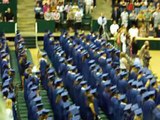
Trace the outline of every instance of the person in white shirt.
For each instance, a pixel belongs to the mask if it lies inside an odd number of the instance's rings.
[[[75,12],[75,29],[81,29],[82,18],[83,16],[82,12],[80,10],[77,10],[76,14]]]
[[[12,106],[12,100],[10,99],[6,99],[6,112],[7,120],[14,120]]]
[[[104,16],[102,12],[101,15],[98,19],[97,21],[100,26],[99,29],[99,34],[100,38],[103,33],[105,29],[105,25],[107,24],[107,20]]]
[[[128,25],[128,16],[129,16],[127,11],[126,10],[125,8],[124,10],[121,14],[121,18],[122,22],[121,25],[124,25],[126,28]]]
[[[112,25],[110,27],[110,31],[113,37],[115,34],[115,32],[116,34],[119,28],[119,25],[117,24],[115,20],[114,20]]]
[[[124,32],[122,32],[120,38],[122,45],[122,52],[126,53],[127,46],[126,43],[126,33]]]
[[[91,9],[93,4],[93,0],[85,0],[85,9],[86,13],[85,11],[86,14],[91,14]]]
[[[134,37],[138,37],[139,30],[138,29],[134,24],[129,30],[130,31],[128,31],[131,38],[132,39]]]

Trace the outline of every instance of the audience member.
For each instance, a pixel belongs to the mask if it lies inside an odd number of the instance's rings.
[[[139,31],[137,27],[133,24],[133,26],[128,30],[130,31],[128,31],[131,38],[132,39],[134,37],[138,37]]]
[[[77,29],[81,29],[82,18],[83,16],[82,12],[79,10],[75,13],[75,31]]]
[[[51,14],[50,9],[46,9],[48,10],[44,13],[44,20],[49,21],[53,18],[52,17]]]
[[[36,19],[40,19],[42,14],[43,14],[42,7],[40,7],[40,3],[38,2],[37,1],[35,8],[34,7],[35,17]]]
[[[7,22],[14,22],[14,15],[11,10],[12,9],[8,8],[4,15],[4,21]]]
[[[111,16],[112,20],[115,20],[118,24],[119,22],[120,16],[120,12],[118,7],[114,7],[113,12],[112,10],[112,15]]]
[[[146,37],[147,35],[147,29],[144,23],[142,23],[139,29],[139,37]]]
[[[112,25],[110,27],[110,32],[113,37],[115,34],[115,32],[116,34],[119,28],[119,25],[117,24],[115,20],[114,20]]]
[[[85,0],[85,14],[91,14],[92,7],[93,5],[93,0]]]
[[[121,14],[121,22],[122,20],[121,25],[124,25],[126,28],[128,25],[128,16],[129,16],[127,11],[126,10],[125,8],[124,10]]]
[[[152,23],[150,23],[147,31],[148,31],[147,37],[148,36],[150,36],[154,37],[155,35],[155,30]]]

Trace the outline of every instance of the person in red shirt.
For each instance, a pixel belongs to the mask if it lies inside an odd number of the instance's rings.
[[[133,9],[134,11],[134,5],[132,1],[131,0],[127,6],[127,9],[129,13],[129,15],[132,11]]]

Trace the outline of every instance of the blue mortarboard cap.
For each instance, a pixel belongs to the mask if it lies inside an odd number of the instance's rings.
[[[108,77],[109,74],[107,73],[103,74],[102,74],[101,78],[104,79],[104,78]]]
[[[45,52],[43,52],[42,55],[44,57],[48,54]]]
[[[40,108],[41,107],[43,107],[43,103],[40,103],[35,106]]]
[[[36,97],[37,95],[37,93],[35,92],[31,92],[33,93],[29,93],[31,94],[30,98],[32,99]]]
[[[59,59],[59,62],[64,62],[65,60],[63,57]]]
[[[104,84],[106,87],[111,85],[111,80],[108,80],[104,82]]]
[[[9,81],[5,81],[2,86],[4,88],[9,86]]]
[[[156,79],[152,79],[150,82],[150,85],[154,85],[152,84],[156,83]]]
[[[139,72],[139,74],[143,72],[143,69],[139,69],[138,74]]]
[[[138,104],[137,103],[133,105],[132,104],[131,111],[134,111],[139,108]]]
[[[154,78],[153,77],[153,75],[149,75],[145,78],[150,79]]]
[[[28,62],[24,65],[28,66],[32,63],[30,61],[26,61]]]
[[[63,79],[58,78],[54,81],[54,84],[56,84],[63,81],[61,80]]]
[[[143,86],[143,82],[142,81],[138,81],[140,82],[137,82],[137,87],[142,87]]]
[[[76,79],[76,81],[79,81],[83,80],[83,76],[78,76]]]
[[[11,82],[12,80],[12,78],[9,78],[4,81],[6,81]]]
[[[15,73],[15,70],[14,69],[10,69],[10,72]]]
[[[132,105],[133,104],[127,104],[124,109],[124,111],[130,110]]]
[[[57,90],[57,94],[61,94],[64,90],[64,88],[61,88]]]
[[[63,96],[68,96],[68,92],[66,91],[60,94],[62,95],[60,96],[65,97]]]
[[[14,98],[15,96],[15,94],[13,93],[9,93],[7,98],[10,99]]]
[[[115,85],[111,87],[110,88],[111,91],[115,91],[117,88],[117,86]]]
[[[82,85],[87,84],[87,81],[81,81],[80,84]]]
[[[142,92],[145,91],[143,92],[147,91],[146,87],[143,87],[139,88],[140,92]]]
[[[88,91],[91,89],[91,86],[88,86],[83,90]]]
[[[119,54],[120,52],[120,50],[116,50],[116,52],[114,53]]]
[[[9,75],[7,74],[3,74],[2,77],[3,80],[9,79],[8,78]]]
[[[47,114],[51,111],[48,109],[43,109],[42,112],[42,114]]]
[[[35,74],[40,74],[40,71],[36,71]]]
[[[4,49],[0,50],[0,51],[2,54],[6,52],[5,49]]]
[[[107,64],[108,63],[112,61],[112,58],[107,58],[106,62],[107,60]]]
[[[127,95],[123,94],[119,96],[119,100],[121,101],[125,99],[127,97],[125,96]]]
[[[50,68],[48,71],[48,74],[51,74],[55,72],[54,68]]]
[[[113,48],[111,48],[107,49],[108,52],[112,52],[113,50]]]
[[[95,63],[95,60],[91,60],[88,62],[91,66],[91,64]]]
[[[23,44],[22,46],[21,44],[18,49],[19,49],[19,50],[24,48]]]
[[[40,96],[37,97],[32,100],[35,102],[40,102],[42,97]]]
[[[97,92],[97,91],[96,87],[95,89],[90,90],[90,93],[93,94]]]
[[[148,94],[150,96],[155,95],[155,91],[153,90],[151,91],[149,91]]]
[[[69,62],[73,60],[72,58],[69,58],[65,61]]]
[[[134,79],[130,79],[129,81],[128,79],[128,84],[132,84],[134,81]]]
[[[140,107],[139,109],[137,109],[133,112],[138,116],[142,114],[142,109]]]
[[[9,92],[9,89],[8,88],[4,88],[3,90],[2,88],[2,93],[7,92]]]
[[[127,72],[122,71],[120,74],[121,77],[123,77],[127,75],[129,73]]]
[[[71,66],[70,65],[69,70],[75,70],[76,68],[76,66]]]
[[[33,86],[33,82],[32,81],[28,83],[27,88],[31,88]]]
[[[9,53],[3,53],[1,56],[1,58],[5,58],[8,54]]]
[[[95,62],[94,64],[93,64],[88,68],[91,70],[93,70],[96,66]]]
[[[73,120],[81,120],[81,119],[80,115],[75,115],[77,116],[74,116],[70,119]]]
[[[69,107],[71,104],[72,103],[68,101],[63,103],[63,108],[65,108],[65,109]]]
[[[73,114],[71,115],[75,115],[79,114],[79,107],[74,105],[72,105],[69,107],[69,111]]]
[[[138,81],[133,81],[131,85],[133,86],[137,86]]]
[[[38,111],[37,114],[39,116],[43,115],[42,114],[42,110],[40,111]]]
[[[50,75],[49,77],[48,75],[48,79],[50,79],[50,80],[54,78],[54,75]]]
[[[37,90],[38,86],[35,86],[31,87],[31,90],[34,90],[32,91]]]
[[[146,91],[146,92],[142,94],[142,98],[144,99],[148,97],[149,96],[149,92]]]

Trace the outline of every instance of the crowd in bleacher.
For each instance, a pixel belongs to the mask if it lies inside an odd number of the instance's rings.
[[[83,120],[93,120],[98,119],[99,115],[99,111],[98,106],[103,110],[109,119],[118,120],[122,120],[126,119],[131,120],[160,120],[159,101],[159,88],[158,84],[157,79],[152,73],[146,66],[142,66],[139,62],[133,61],[126,57],[127,62],[124,65],[122,61],[126,55],[125,53],[121,52],[112,45],[102,38],[100,40],[94,33],[86,34],[88,35],[75,33],[75,35],[71,36],[66,32],[64,32],[59,39],[55,39],[51,33],[47,33],[44,37],[44,48],[48,55],[56,70],[58,74],[62,79],[64,86],[68,91],[71,98],[80,108],[80,114]],[[63,102],[58,104],[57,110],[63,106]],[[52,89],[52,92],[57,91],[58,87],[57,89]],[[51,92],[49,88],[48,90],[49,94]],[[147,41],[145,44],[148,45]]]
[[[16,96],[15,93],[16,89],[13,81],[14,79],[15,72],[14,69],[11,68],[11,61],[9,53],[9,50],[6,38],[4,33],[1,33],[0,38],[0,69],[1,75],[0,73],[1,77],[0,79],[1,85],[1,93],[0,97],[1,96],[3,100],[3,102],[1,101],[2,106],[1,111],[1,112],[4,111],[4,115],[1,116],[1,119],[8,120],[14,120],[14,119],[16,120],[16,98],[15,100]],[[3,104],[6,107],[4,108],[3,109]]]
[[[118,28],[116,25],[115,29],[116,29],[115,31],[113,26],[112,30],[113,29],[111,32],[113,36],[116,30],[117,32],[118,30],[120,27],[120,26],[124,27],[123,26],[130,30],[131,31],[128,31],[132,38],[133,37],[146,37],[151,36],[156,37],[160,37],[160,2],[157,0],[114,0],[116,1],[112,1],[113,11],[112,10],[112,15],[111,17],[115,24],[118,24]],[[134,28],[131,27],[134,26]],[[119,31],[121,31],[120,29]]]

